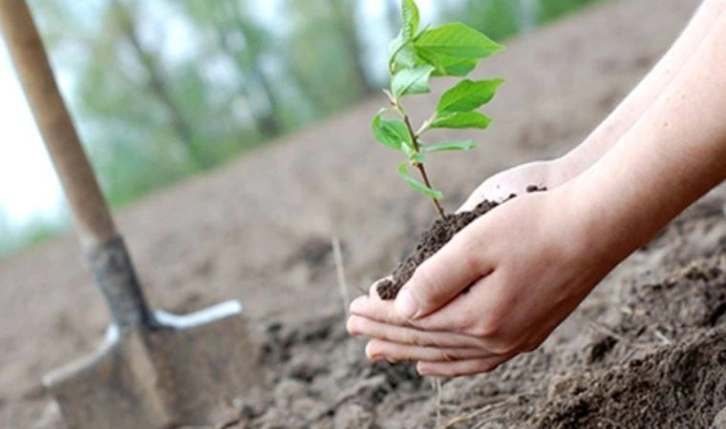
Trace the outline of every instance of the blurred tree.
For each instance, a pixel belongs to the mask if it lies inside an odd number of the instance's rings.
[[[367,77],[366,68],[364,64],[364,50],[358,32],[358,28],[356,16],[356,3],[352,0],[326,0],[332,12],[332,25],[336,26],[342,37],[343,42],[350,58],[352,69],[355,79],[359,86],[363,95],[368,95],[377,90],[371,84]]]
[[[142,43],[139,36],[136,22],[138,21],[138,8],[136,3],[132,1],[125,4],[120,0],[111,0],[110,14],[119,31],[121,36],[129,46],[137,62],[142,65],[147,76],[145,87],[154,97],[158,103],[165,111],[171,127],[174,131],[178,139],[183,145],[189,158],[201,169],[207,169],[213,165],[206,155],[195,143],[195,136],[192,127],[171,92],[163,68],[158,60],[161,55]]]
[[[64,93],[109,200],[116,207],[198,171],[211,167],[306,122],[339,111],[374,91],[373,78],[379,71],[368,66],[366,44],[381,43],[380,31],[392,36],[400,30],[400,0],[380,0],[380,16],[364,17],[367,3],[351,0],[279,0],[271,2],[244,0],[201,1],[197,0],[94,0],[86,3],[69,0],[29,0],[35,11]],[[436,21],[461,20],[500,41],[536,24],[549,21],[596,0],[450,0],[428,3]],[[27,239],[46,235],[37,226],[29,225]],[[8,233],[0,218],[0,248]]]
[[[578,10],[582,7],[596,2],[601,0],[539,0],[538,15],[537,23],[545,23],[563,16]]]
[[[188,0],[181,3],[188,13],[188,17],[198,26],[202,27],[214,37],[221,53],[230,59],[239,82],[241,91],[252,106],[251,113],[259,132],[266,138],[274,137],[283,132],[284,126],[277,115],[279,110],[278,97],[263,65],[265,58],[272,43],[272,39],[267,31],[255,22],[241,1],[202,2]]]
[[[91,4],[81,3],[72,5],[58,0],[36,0],[32,3],[46,42],[51,50],[51,60],[84,142],[98,173],[107,196],[113,205],[123,204],[159,186],[173,182],[195,168],[177,142],[177,138],[169,126],[165,111],[149,97],[145,90],[148,77],[144,68],[123,36],[111,4],[106,1]]]
[[[196,39],[192,44],[180,43],[178,36],[165,36],[170,30],[164,26],[176,22],[177,30],[192,31],[191,25],[168,9],[153,10],[169,3],[109,0],[71,5],[58,0],[36,0],[41,26],[50,42],[54,58],[66,95],[107,194],[113,205],[124,204],[155,188],[169,184],[198,169],[210,167],[261,142],[259,136],[249,128],[245,97],[239,94],[237,79],[220,77],[218,57],[208,56],[209,48]],[[158,20],[160,14],[169,20]]]
[[[341,37],[341,32],[329,0],[286,0],[285,8],[291,27],[284,37],[285,53],[289,55],[288,62],[296,81],[306,88],[309,98],[319,102],[319,109],[322,114],[334,112],[358,100],[370,90],[363,88],[365,84],[360,81],[361,75],[354,63],[363,59],[356,60]]]
[[[506,0],[469,0],[462,3],[460,2],[446,8],[444,12],[448,16],[446,20],[459,20],[485,33],[494,40],[501,41],[516,34],[520,31],[520,26],[518,12],[518,1]]]
[[[515,13],[517,20],[519,31],[525,33],[533,30],[536,26],[538,22],[539,8],[540,0],[515,0],[514,3]]]

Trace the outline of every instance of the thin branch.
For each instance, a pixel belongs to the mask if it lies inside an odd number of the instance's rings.
[[[420,146],[418,142],[418,136],[411,124],[409,116],[405,113],[399,103],[397,106],[400,113],[402,114],[404,121],[412,140],[415,152],[420,154]],[[433,189],[424,166],[421,162],[417,162],[413,164],[418,170],[425,184],[429,189]],[[436,198],[431,198],[437,212],[441,219],[445,219],[446,217],[444,210]]]

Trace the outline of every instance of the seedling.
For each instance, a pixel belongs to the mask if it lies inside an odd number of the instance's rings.
[[[398,170],[404,181],[417,191],[430,197],[439,216],[445,219],[445,213],[440,203],[443,194],[432,187],[424,165],[428,154],[436,152],[470,150],[478,146],[475,141],[448,141],[430,144],[423,141],[421,136],[433,129],[487,129],[492,119],[478,111],[493,98],[503,79],[471,80],[466,77],[473,71],[480,60],[501,51],[504,47],[476,30],[461,23],[451,23],[435,28],[420,28],[420,12],[414,0],[402,0],[402,30],[389,46],[389,59],[390,89],[383,90],[389,100],[390,106],[380,110],[373,119],[372,128],[375,139],[384,145],[400,152],[406,157],[406,162],[401,163]],[[430,80],[435,77],[457,77],[462,79],[440,97],[435,111],[419,128],[414,128],[402,102],[404,97],[430,93]],[[421,182],[410,175],[409,166],[417,169],[421,177]],[[394,113],[395,118],[386,117],[386,113]]]

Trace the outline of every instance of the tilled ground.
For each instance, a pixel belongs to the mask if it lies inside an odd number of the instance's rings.
[[[347,337],[330,242],[334,236],[340,240],[351,294],[366,290],[373,280],[391,271],[414,244],[417,236],[434,218],[428,202],[413,193],[395,175],[396,156],[371,142],[369,120],[384,100],[377,98],[202,177],[192,179],[123,211],[117,216],[153,305],[184,313],[233,297],[243,300],[266,383],[231,404],[227,428],[430,428],[436,425],[452,428],[501,427],[709,427],[724,405],[724,284],[726,233],[723,188],[699,203],[649,245],[620,266],[538,351],[518,358],[489,375],[443,382],[441,395],[406,365],[373,365],[364,360],[361,340]],[[484,178],[503,168],[531,160],[556,156],[579,142],[635,84],[674,39],[699,2],[695,0],[619,0],[595,7],[576,17],[510,42],[508,50],[487,63],[479,72],[482,77],[503,76],[508,81],[487,111],[496,121],[486,133],[448,135],[457,139],[470,137],[483,142],[482,150],[434,159],[430,166],[432,181],[447,194],[446,206],[452,210]],[[43,374],[95,349],[109,317],[86,269],[74,237],[68,236],[0,263],[0,428],[39,429],[60,428],[58,411],[39,385]],[[436,93],[411,106],[414,116],[426,117],[435,104]]]
[[[361,360],[363,342],[346,336],[343,313],[313,318],[304,324],[268,324],[260,360],[266,369],[268,387],[253,400],[240,402],[239,428],[491,428],[527,427],[548,428],[653,428],[709,428],[726,401],[726,200],[717,196],[700,203],[660,236],[652,245],[635,255],[601,285],[595,295],[538,351],[515,359],[489,375],[443,381],[440,394],[433,388],[435,381],[417,376],[414,368],[406,364],[370,363]]]

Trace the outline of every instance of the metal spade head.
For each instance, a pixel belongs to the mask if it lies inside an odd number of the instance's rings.
[[[110,307],[113,320],[102,346],[92,354],[66,367],[48,374],[43,382],[56,398],[70,427],[78,429],[158,429],[176,425],[203,425],[215,422],[215,417],[235,398],[256,382],[254,346],[249,343],[240,303],[233,300],[186,316],[179,316],[161,311],[149,312],[123,241],[118,238],[95,248],[89,255],[90,264]]]
[[[92,355],[66,368],[53,372],[45,377],[45,384],[56,397],[67,421],[74,429],[160,429],[175,425],[203,424],[209,422],[225,400],[240,394],[254,382],[254,348],[248,343],[240,305],[235,302],[226,303],[188,316],[178,316],[149,310],[124,243],[119,235],[54,78],[43,44],[25,0],[2,2],[0,9],[0,25],[27,98],[61,181],[82,243],[88,254],[91,268],[109,306],[113,321],[104,344]]]
[[[208,425],[214,423],[232,399],[244,393],[244,389],[255,382],[251,346],[248,341],[240,304],[234,300],[189,315],[177,316],[159,311],[153,313],[158,325],[150,329],[140,326],[122,329],[115,325],[109,327],[104,343],[92,354],[66,367],[45,375],[43,382],[55,397],[69,426],[78,429],[116,429],[165,428],[174,425]]]

